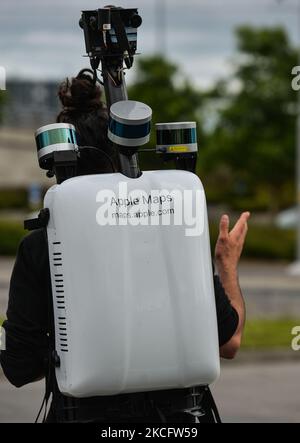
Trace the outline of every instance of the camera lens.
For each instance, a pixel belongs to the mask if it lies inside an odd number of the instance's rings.
[[[139,28],[137,27],[141,26],[142,22],[142,18],[138,14],[134,14],[131,19],[131,24],[133,28]]]
[[[97,28],[97,18],[93,16],[91,17],[90,18],[90,27],[95,31]]]

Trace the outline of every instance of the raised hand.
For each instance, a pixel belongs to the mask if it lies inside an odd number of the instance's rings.
[[[250,212],[243,212],[231,231],[229,231],[229,219],[228,215],[223,215],[221,218],[219,228],[219,234],[215,249],[215,260],[220,277],[232,274],[232,277],[236,277],[238,264],[241,255],[245,240],[248,228],[247,223],[250,216]]]

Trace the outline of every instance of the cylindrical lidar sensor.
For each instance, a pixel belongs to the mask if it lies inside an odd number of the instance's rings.
[[[109,139],[114,143],[121,146],[131,148],[136,148],[145,144],[149,141],[150,137],[152,109],[147,105],[140,102],[128,100],[120,101],[113,104],[110,109],[110,116],[108,134]]]
[[[156,149],[157,153],[172,154],[184,154],[193,153],[198,151],[197,141],[196,122],[173,122],[171,123],[160,123],[156,124],[156,141],[157,139]]]
[[[52,165],[53,161],[53,153],[56,151],[77,151],[78,149],[75,127],[71,124],[61,123],[56,123],[44,126],[38,129],[35,133],[35,137],[39,164],[42,169],[50,169]]]

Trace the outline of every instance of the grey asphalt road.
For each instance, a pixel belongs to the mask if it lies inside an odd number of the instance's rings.
[[[300,367],[300,358],[299,361],[281,362],[236,364],[232,363],[223,365],[221,376],[212,389],[223,422],[244,423],[300,423],[300,385],[299,381]],[[12,387],[3,377],[0,382],[0,423],[17,422],[33,422],[41,405],[44,385],[42,381],[19,389]]]
[[[300,423],[300,385],[299,381],[300,367],[300,353],[298,361],[282,362],[278,361],[268,362],[255,362],[240,365],[233,362],[229,364],[224,363],[221,373],[221,377],[212,389],[220,414],[224,422],[259,423]]]

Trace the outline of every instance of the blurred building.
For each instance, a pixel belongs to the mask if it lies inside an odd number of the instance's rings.
[[[4,111],[2,126],[13,128],[30,128],[34,129],[38,127],[55,121],[59,106],[57,94],[58,84],[57,82],[40,82],[18,81],[8,81],[6,90],[7,100]]]
[[[0,167],[0,188],[13,188],[28,187],[33,183],[49,186],[52,182],[45,176],[45,172],[39,168],[37,160],[34,133],[37,128],[46,124],[54,123],[59,109],[59,104],[57,94],[58,82],[53,82],[7,81],[6,102],[3,111],[3,117],[0,124],[0,154],[1,158]]]

